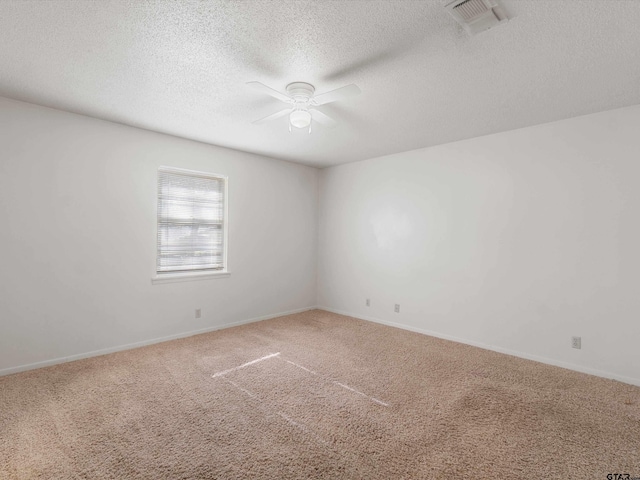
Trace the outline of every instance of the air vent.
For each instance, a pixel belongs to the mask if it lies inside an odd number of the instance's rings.
[[[507,21],[507,17],[502,8],[496,0],[455,0],[444,6],[452,15],[465,29],[471,35],[473,35],[493,27]]]

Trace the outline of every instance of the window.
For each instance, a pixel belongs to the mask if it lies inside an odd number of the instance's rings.
[[[223,176],[164,167],[160,167],[158,174],[157,264],[156,268],[157,278],[171,274],[213,274],[226,272],[226,222],[227,178]]]

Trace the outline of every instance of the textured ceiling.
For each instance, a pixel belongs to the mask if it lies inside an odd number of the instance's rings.
[[[640,103],[640,0],[501,0],[511,21],[473,37],[468,36],[437,0],[294,1],[280,0],[214,1],[0,0],[0,95],[205,142],[317,166],[334,165]],[[252,125],[252,121],[281,109],[283,104],[244,85],[256,80],[282,91],[292,81],[311,82],[320,93],[354,82],[363,90],[359,97],[321,107],[339,122],[334,129],[315,127],[311,135],[299,130],[289,134],[286,117],[268,124]]]

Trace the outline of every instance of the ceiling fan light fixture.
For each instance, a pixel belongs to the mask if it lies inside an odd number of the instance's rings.
[[[311,123],[311,115],[309,111],[300,109],[296,109],[291,112],[290,117],[290,123],[293,127],[300,128],[304,128],[308,127]]]

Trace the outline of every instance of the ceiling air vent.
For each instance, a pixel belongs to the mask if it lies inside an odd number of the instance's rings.
[[[449,3],[445,7],[452,15],[465,29],[469,34],[473,35],[493,27],[508,20],[506,15],[501,7],[496,0],[455,0]]]

